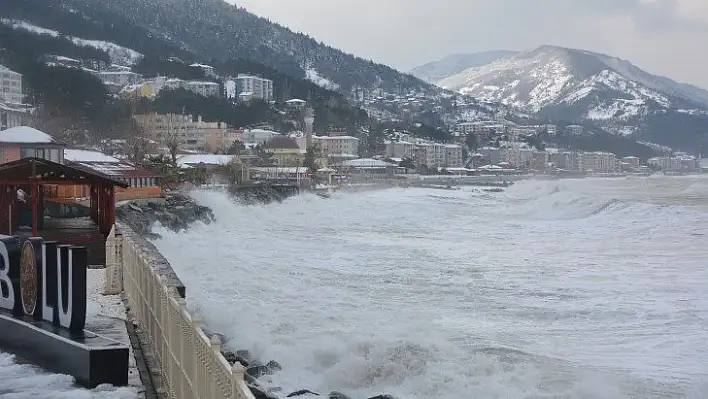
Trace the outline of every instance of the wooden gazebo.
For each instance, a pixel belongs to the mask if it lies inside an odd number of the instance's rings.
[[[68,185],[86,185],[90,187],[90,217],[96,224],[101,234],[105,237],[109,234],[115,221],[115,186],[126,188],[127,184],[95,171],[62,164],[39,158],[24,158],[0,165],[0,234],[14,235],[19,228],[19,213],[21,209],[31,207],[32,223],[32,235],[37,237],[44,223],[43,186]],[[18,193],[21,188],[25,195],[24,201]]]

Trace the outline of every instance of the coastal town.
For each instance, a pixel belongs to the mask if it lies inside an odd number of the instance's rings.
[[[583,134],[583,126],[566,125],[561,133],[556,125],[521,126],[503,119],[456,122],[449,133],[453,140],[442,142],[416,136],[405,130],[389,129],[377,152],[363,157],[362,138],[341,128],[316,134],[313,127],[317,115],[306,99],[290,98],[280,105],[300,130],[277,131],[265,121],[257,127],[230,126],[223,122],[205,121],[201,115],[158,113],[134,114],[133,119],[143,136],[101,140],[97,145],[71,145],[32,127],[38,121],[34,114],[40,105],[24,104],[22,75],[0,65],[0,144],[3,164],[27,157],[38,157],[60,163],[70,163],[118,178],[131,186],[123,193],[117,193],[120,199],[159,196],[163,187],[174,188],[185,182],[205,184],[213,181],[204,178],[205,174],[230,165],[237,165],[234,180],[239,184],[267,180],[311,186],[313,181],[333,186],[396,179],[414,179],[420,176],[537,176],[564,177],[646,175],[657,172],[676,175],[706,171],[708,163],[694,155],[667,151],[664,155],[645,159],[634,156],[619,157],[609,152],[586,152],[568,148],[553,148],[547,143],[528,144],[527,137],[553,137],[562,133],[572,138]],[[111,93],[127,101],[136,97],[153,98],[163,90],[184,89],[204,97],[223,96],[235,102],[263,101],[275,106],[273,81],[246,74],[224,79],[221,84],[210,81],[190,81],[161,77],[146,79],[127,68],[114,65],[96,74]],[[80,68],[80,61],[54,56],[52,63],[69,68]],[[166,162],[181,172],[172,174],[168,180],[158,162]],[[192,64],[210,77],[218,77],[210,65]],[[86,194],[73,190],[74,198],[87,198]],[[495,145],[480,145],[496,139]]]

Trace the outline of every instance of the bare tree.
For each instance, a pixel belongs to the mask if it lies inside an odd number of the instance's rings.
[[[143,165],[148,153],[149,139],[145,136],[143,128],[133,121],[125,131],[125,149],[128,159],[133,163],[139,165]]]
[[[171,160],[173,165],[177,165],[177,155],[181,141],[181,136],[183,132],[182,126],[184,115],[182,115],[182,120],[179,120],[178,116],[174,114],[167,114],[167,120],[166,127],[162,133],[162,141],[169,151]]]

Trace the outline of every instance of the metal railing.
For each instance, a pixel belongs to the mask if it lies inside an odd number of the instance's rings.
[[[202,322],[199,316],[190,314],[185,299],[181,297],[174,286],[170,286],[165,278],[154,268],[154,258],[144,246],[136,243],[130,234],[116,234],[114,226],[106,242],[106,293],[124,292],[136,323],[148,336],[148,348],[159,363],[167,395],[176,399],[255,399],[244,380],[245,368],[237,361],[232,367],[221,353],[221,341],[217,334],[209,338],[202,328]]]

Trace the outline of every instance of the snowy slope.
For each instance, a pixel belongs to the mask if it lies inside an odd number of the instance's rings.
[[[617,134],[628,135],[667,145],[678,145],[684,148],[696,148],[701,145],[708,122],[708,91],[690,85],[678,83],[670,79],[650,74],[624,60],[598,53],[552,46],[541,47],[499,59],[482,66],[471,68],[436,82],[440,86],[488,101],[499,102],[517,109],[528,111],[553,120],[587,121]]]
[[[119,65],[135,65],[143,56],[140,52],[109,42],[97,40],[90,40],[69,36],[65,37],[70,40],[75,44],[81,46],[92,47],[106,52],[110,57],[112,62]],[[25,21],[5,19],[0,19],[0,22],[18,29],[23,29],[37,34],[48,35],[55,37],[61,36],[63,34],[54,30],[44,28]]]
[[[591,104],[584,117],[606,119],[606,114],[600,110],[616,109],[618,113],[626,117],[639,116],[655,103],[662,107],[683,109],[687,112],[708,108],[708,92],[689,85],[680,84],[666,78],[655,76],[645,72],[626,61],[600,54],[585,51],[549,46],[542,47],[500,59],[483,66],[468,69],[460,73],[440,80],[437,85],[487,100],[500,102],[515,107],[538,112],[547,107],[563,104],[571,105],[579,103],[583,100],[590,100]]]
[[[470,68],[482,66],[501,58],[516,54],[518,52],[501,50],[499,51],[489,51],[467,54],[454,54],[443,58],[439,60],[426,63],[410,70],[411,74],[426,81],[434,83],[442,79],[459,73]]]

